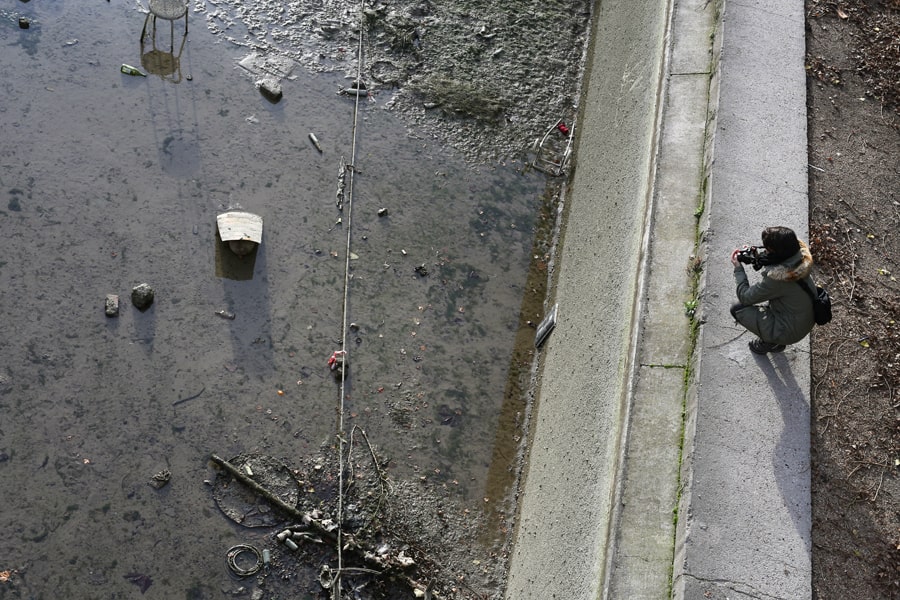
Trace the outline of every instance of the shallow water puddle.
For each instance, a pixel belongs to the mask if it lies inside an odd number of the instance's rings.
[[[348,319],[352,321],[345,402],[347,426],[360,425],[398,483],[424,481],[424,503],[437,492],[447,511],[482,513],[498,428],[544,177],[522,173],[522,163],[472,165],[445,145],[384,109],[393,98],[386,89],[360,103],[352,214],[335,203],[340,158],[350,161],[355,100],[335,93],[348,83],[343,73],[309,73],[312,61],[350,66],[352,48],[333,48],[328,35],[353,28],[351,17],[339,12],[310,31],[311,17],[285,16],[275,27],[248,7],[225,2],[193,2],[189,34],[182,48],[183,21],[157,27],[156,50],[138,40],[145,16],[134,5],[19,2],[0,13],[4,50],[0,55],[0,191],[0,273],[3,340],[0,370],[0,476],[5,480],[1,569],[17,570],[5,597],[124,597],[138,590],[163,597],[213,598],[243,586],[224,569],[226,549],[238,543],[270,544],[270,536],[236,526],[219,512],[204,481],[214,477],[208,456],[258,452],[299,464],[334,452],[339,389],[326,363],[340,343],[347,227],[352,227]],[[242,263],[216,241],[216,214],[235,206],[260,215],[265,220],[262,245]],[[281,72],[284,98],[275,105],[258,94],[254,75],[238,64],[261,39],[292,51],[275,53],[304,66]],[[130,305],[131,288],[144,281],[156,289],[155,303],[144,313]],[[105,318],[102,305],[107,293],[121,296],[120,317]],[[150,479],[165,468],[172,482],[157,490]],[[148,77],[122,75],[120,64],[135,65]],[[276,3],[258,3],[258,10],[278,11]],[[30,18],[30,29],[18,29],[18,17]],[[322,152],[309,141],[314,132]]]

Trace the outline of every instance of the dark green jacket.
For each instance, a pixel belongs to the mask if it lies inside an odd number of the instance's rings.
[[[791,258],[779,264],[762,268],[762,280],[751,287],[742,263],[734,269],[738,301],[746,307],[735,312],[738,322],[765,342],[777,344],[793,344],[805,337],[815,325],[812,300],[797,282],[802,280],[815,291],[815,285],[811,277],[813,259],[806,245],[801,242],[801,250]]]

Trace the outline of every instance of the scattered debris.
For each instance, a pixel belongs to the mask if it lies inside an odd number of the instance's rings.
[[[424,263],[420,265],[415,267],[415,272],[419,275],[425,278],[428,274],[427,266]]]
[[[350,461],[353,485],[347,488],[349,495],[341,525],[327,511],[309,478],[314,477],[320,484],[329,482],[332,487],[336,481],[330,468],[323,469],[321,465],[308,466],[303,470],[289,471],[303,480],[304,491],[312,494],[300,509],[296,500],[283,501],[281,494],[273,492],[260,482],[267,481],[267,474],[248,476],[234,461],[225,461],[214,454],[210,458],[234,478],[227,478],[227,489],[240,488],[235,482],[243,485],[254,500],[256,510],[262,510],[261,497],[284,518],[293,519],[293,523],[282,527],[273,534],[273,541],[285,548],[282,556],[299,551],[301,545],[310,544],[303,552],[322,552],[323,564],[318,573],[319,584],[325,589],[336,588],[344,577],[380,578],[382,583],[393,582],[404,586],[418,597],[425,597],[421,592],[427,590],[430,598],[444,597],[435,590],[434,578],[442,569],[414,544],[404,542],[401,537],[386,534],[381,512],[390,489],[386,474],[380,466],[373,448],[369,446],[366,454],[371,457],[371,465],[359,459]],[[238,575],[244,576],[257,572],[266,561],[254,548],[240,543],[229,551],[228,567]],[[361,435],[367,445],[368,439],[362,429],[355,426],[348,436],[349,454],[352,459],[354,445]],[[329,564],[328,555],[339,541],[344,559],[337,569]],[[460,580],[448,580],[447,590],[455,589]],[[245,554],[252,560],[241,563],[239,557]],[[431,583],[421,583],[425,578]]]
[[[537,170],[553,176],[559,176],[565,173],[572,150],[572,144],[574,139],[570,127],[565,124],[564,120],[561,118],[548,128],[543,137],[535,141],[533,148],[535,155],[531,166]],[[557,130],[565,137],[561,140],[552,134]]]

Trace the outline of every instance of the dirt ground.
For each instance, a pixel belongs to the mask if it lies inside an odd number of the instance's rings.
[[[815,330],[812,337],[813,402],[812,415],[813,597],[823,600],[900,599],[900,340],[900,294],[898,290],[900,243],[900,164],[897,159],[900,135],[900,3],[896,0],[807,0],[807,39],[810,224],[812,250],[818,266],[818,283],[828,289],[834,302],[834,321]]]

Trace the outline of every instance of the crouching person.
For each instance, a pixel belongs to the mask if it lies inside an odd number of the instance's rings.
[[[783,351],[787,345],[798,342],[810,333],[815,324],[813,306],[810,296],[798,283],[805,280],[810,289],[816,289],[811,276],[813,258],[806,244],[798,240],[794,231],[786,227],[768,227],[762,231],[762,247],[748,247],[734,250],[731,256],[734,272],[738,302],[730,308],[734,320],[759,337],[749,343],[750,350],[757,354]],[[755,270],[761,270],[762,279],[751,287],[743,264],[751,264]]]

